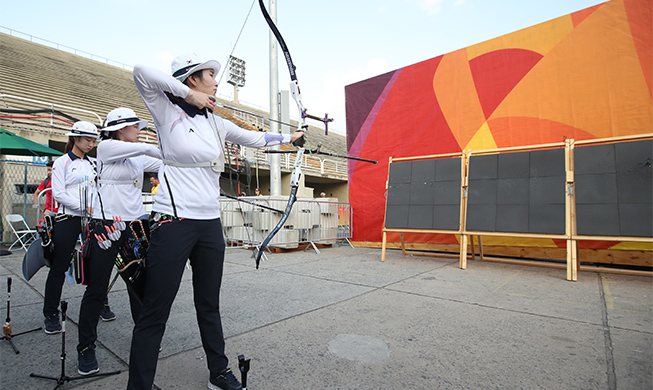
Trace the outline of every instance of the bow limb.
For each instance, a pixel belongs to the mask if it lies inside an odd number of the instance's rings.
[[[284,55],[290,74],[290,92],[298,107],[299,118],[297,131],[304,132],[307,128],[303,105],[301,97],[301,92],[296,74],[296,69],[287,46],[277,27],[270,16],[262,0],[259,0],[259,5],[264,17],[280,46]],[[297,154],[291,179],[291,190],[288,203],[284,212],[279,222],[262,243],[256,258],[256,268],[258,269],[263,252],[276,233],[281,229],[288,218],[294,204],[296,200],[296,196],[302,174],[301,169],[301,162],[304,151],[304,136],[292,143],[297,147]]]
[[[276,226],[274,228],[262,243],[256,257],[256,268],[259,269],[260,260],[265,248],[270,242],[276,233],[282,228],[289,216],[293,205],[297,199],[296,195],[301,179],[302,172],[301,171],[301,166],[304,150],[304,148],[298,148],[297,155],[294,164],[294,168],[291,177],[290,186],[291,184],[291,190],[288,202],[284,212]]]
[[[295,71],[297,69],[294,65],[286,44],[284,40],[274,22],[270,16],[263,2],[263,0],[259,0],[259,4],[264,17],[266,21],[276,38],[284,54],[290,72],[290,76],[292,81],[296,81],[297,79]]]
[[[274,236],[281,229],[288,218],[293,205],[297,199],[297,190],[302,177],[302,159],[304,156],[304,148],[297,148],[297,157],[295,157],[295,163],[292,174],[290,177],[290,195],[286,209],[283,213],[279,222],[261,244],[261,247],[256,255],[256,269],[258,269],[259,264],[261,261],[261,256],[263,256],[263,252]]]
[[[293,205],[296,200],[296,194],[299,187],[292,187],[288,203],[284,212],[279,222],[278,223],[262,243],[256,257],[256,269],[259,269],[260,260],[265,249],[274,236],[283,226],[288,218]]]
[[[290,83],[290,92],[297,105],[299,118],[297,131],[305,132],[307,128],[306,121],[305,110],[303,106],[301,94],[296,73],[296,67],[293,62],[289,51],[284,39],[269,14],[262,0],[259,0],[259,5],[266,21],[278,42],[283,53],[289,70],[291,82]],[[302,147],[304,143],[304,139],[303,137],[294,142],[294,145],[298,147]]]

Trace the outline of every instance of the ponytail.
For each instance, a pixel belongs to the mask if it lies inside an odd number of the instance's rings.
[[[75,143],[75,137],[69,135],[67,143],[64,149],[64,153],[67,153],[71,151]]]

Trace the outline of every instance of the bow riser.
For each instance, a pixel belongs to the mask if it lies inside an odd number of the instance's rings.
[[[291,187],[299,187],[302,175],[301,166],[303,156],[304,152],[304,148],[299,148],[297,151],[297,155],[294,164],[294,168],[291,177],[290,183]]]
[[[297,104],[300,121],[298,121],[298,126],[297,131],[305,131],[308,126],[306,124],[304,112],[305,111],[303,106],[301,92],[297,80],[290,81],[290,89],[291,95]]]

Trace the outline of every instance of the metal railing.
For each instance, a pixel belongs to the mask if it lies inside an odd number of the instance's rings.
[[[302,162],[302,166],[308,174],[338,177],[345,177],[348,172],[347,162],[330,159],[322,159],[309,154],[305,154]],[[0,99],[14,99],[18,101],[26,102],[38,106],[46,107],[51,110],[60,109],[69,110],[85,114],[96,119],[99,126],[102,126],[102,119],[97,113],[90,111],[53,103],[47,102],[5,94],[0,94]],[[253,160],[250,163],[268,167],[270,163],[269,154],[265,153],[260,149],[255,149],[246,147],[239,145],[234,145],[240,156],[253,156]],[[54,121],[56,114],[53,113],[41,119],[11,119],[12,121],[20,123],[39,124],[66,131],[70,130],[68,126],[59,126]],[[142,129],[139,135],[139,141],[149,143],[156,143],[156,134],[147,129]],[[287,154],[282,157],[281,164],[284,169],[291,170],[293,167],[295,155]]]
[[[321,198],[312,200],[302,199],[296,201],[287,221],[270,243],[271,247],[288,249],[297,247],[302,244],[306,244],[318,251],[316,244],[332,245],[341,240],[348,242],[352,235],[352,209],[349,203],[332,201]],[[257,207],[257,203],[280,211],[285,209],[288,199],[282,196],[242,197],[251,204],[223,198],[220,203],[221,215],[226,243],[232,248],[251,248],[260,245],[280,219],[281,213]],[[0,160],[0,215],[4,221],[4,216],[10,214],[21,214],[30,227],[34,227],[42,216],[45,196],[49,188],[41,192],[34,204],[34,193],[47,174],[45,162],[38,162],[6,160]],[[147,212],[151,211],[154,194],[143,193],[143,202]],[[2,229],[1,243],[6,244],[12,242],[13,234],[10,229]]]
[[[10,229],[5,227],[5,216],[11,214],[21,214],[30,227],[34,227],[39,217],[38,212],[38,205],[34,204],[34,193],[39,185],[47,176],[46,160],[37,162],[25,161],[0,160],[0,216],[2,231],[0,238],[1,243],[9,243],[13,235]]]
[[[130,65],[101,56],[58,43],[10,28],[4,26],[0,26],[0,29],[5,31],[8,35],[23,39],[49,47],[96,61],[102,63],[131,71],[133,70],[133,65]],[[264,111],[268,111],[268,108],[262,106],[257,104],[241,100],[242,104]],[[219,93],[215,96],[217,96],[227,100],[232,100],[234,97],[227,94]]]
[[[48,108],[52,111],[48,117],[49,121],[48,125],[59,129],[68,130],[70,129],[70,125],[64,126],[59,126],[54,123],[55,116],[54,111],[56,109],[60,109],[69,110],[85,114],[96,119],[98,127],[102,125],[102,119],[97,113],[87,110],[80,109],[63,105],[26,98],[7,94],[0,94],[0,99],[14,99],[19,101],[31,103],[37,106],[44,106]],[[16,122],[31,123],[35,122],[32,120],[11,119]]]
[[[352,215],[351,204],[342,202],[334,202],[327,200],[297,200],[287,220],[281,229],[270,242],[269,246],[277,248],[290,249],[297,248],[302,244],[310,245],[319,252],[314,244],[323,244],[330,245],[334,244],[339,240],[348,240],[353,236],[351,227]],[[222,199],[220,204],[222,225],[225,239],[229,247],[248,248],[258,247],[280,220],[282,214],[268,209],[257,207],[254,203],[278,210],[284,210],[288,197],[242,197],[247,203],[229,199]]]
[[[328,199],[302,200],[296,201],[287,221],[279,232],[270,243],[272,247],[289,249],[296,248],[303,243],[311,245],[318,244],[334,244],[340,240],[348,241],[352,236],[352,212],[350,203],[328,201]],[[231,248],[250,248],[259,246],[280,220],[281,214],[274,211],[257,206],[263,206],[281,211],[285,209],[288,197],[253,196],[255,197],[241,197],[245,202],[221,197],[220,204],[221,218],[225,240]],[[154,194],[149,193],[143,193],[143,202],[147,212],[151,212]]]
[[[130,70],[132,70],[133,66],[116,61],[84,51],[77,49],[29,34],[13,29],[1,25],[0,28],[6,30],[10,36],[14,36],[44,45],[45,46],[52,47],[58,50],[64,51],[100,62]]]

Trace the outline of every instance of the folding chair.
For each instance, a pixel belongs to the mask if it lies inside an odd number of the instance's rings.
[[[17,238],[15,242],[9,247],[10,252],[12,248],[19,243],[26,252],[29,244],[36,239],[37,230],[29,228],[24,219],[21,215],[17,214],[10,214],[5,217],[9,224],[13,232]]]

